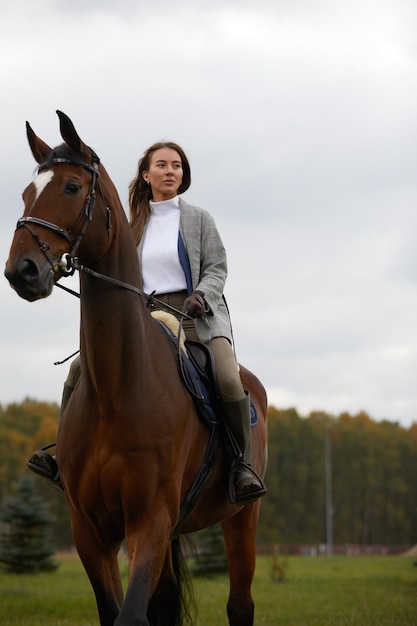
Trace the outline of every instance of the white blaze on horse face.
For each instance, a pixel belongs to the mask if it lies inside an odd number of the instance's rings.
[[[37,175],[33,182],[35,186],[36,190],[36,196],[35,201],[37,200],[47,185],[52,179],[55,173],[51,170],[46,170],[48,171],[41,172]]]

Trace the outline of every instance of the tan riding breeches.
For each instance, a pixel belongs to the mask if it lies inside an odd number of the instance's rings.
[[[245,393],[240,378],[239,369],[233,349],[228,339],[224,337],[216,337],[206,343],[212,352],[215,364],[218,385],[221,398],[224,402],[233,402],[245,398]],[[156,298],[180,311],[187,296],[187,291],[183,291],[174,293],[155,295]],[[199,340],[195,327],[194,321],[184,318],[183,321],[183,328],[188,339],[193,340]],[[162,305],[156,302],[153,310],[168,310]],[[182,315],[170,310],[169,312],[173,313],[179,320]]]
[[[213,353],[216,371],[217,381],[221,398],[225,402],[232,402],[240,400],[246,396],[241,381],[238,366],[233,349],[228,339],[224,337],[216,337],[206,343]],[[186,291],[173,293],[154,296],[165,303],[170,305],[180,312],[187,295]],[[80,376],[80,357],[78,356],[72,361],[65,385],[69,387],[74,388]],[[184,318],[182,325],[187,338],[191,340],[199,340],[195,327],[194,321]],[[155,305],[152,310],[167,310],[161,303],[155,301]],[[168,310],[170,312],[180,319],[181,313]]]

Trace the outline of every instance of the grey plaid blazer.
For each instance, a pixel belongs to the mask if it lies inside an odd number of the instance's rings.
[[[233,344],[231,324],[229,314],[223,293],[227,275],[227,263],[226,252],[213,218],[206,210],[189,204],[180,197],[180,231],[189,257],[193,290],[197,289],[203,292],[209,311],[204,317],[195,319],[196,330],[200,340],[206,342],[215,337],[222,336],[228,338]],[[144,235],[138,245],[139,260],[141,260],[144,239]]]

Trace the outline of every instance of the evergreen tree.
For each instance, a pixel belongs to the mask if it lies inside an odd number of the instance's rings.
[[[34,573],[55,570],[57,566],[50,558],[54,551],[51,546],[50,541],[52,522],[47,506],[40,496],[36,494],[34,479],[30,476],[24,476],[18,483],[16,496],[7,498],[0,510],[0,519],[3,523],[3,531],[0,540],[0,563],[4,564],[7,572],[14,573]]]
[[[197,576],[206,577],[214,576],[228,571],[228,567],[223,537],[220,525],[220,523],[202,530],[199,534],[198,545],[199,545],[195,568],[193,570],[193,574]]]

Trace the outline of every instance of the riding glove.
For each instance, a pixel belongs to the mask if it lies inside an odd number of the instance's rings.
[[[204,299],[204,293],[200,291],[195,290],[185,299],[183,307],[181,312],[185,313],[194,318],[202,317],[206,311],[206,305]]]

